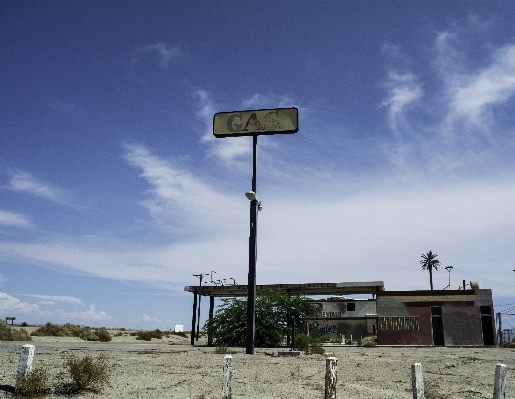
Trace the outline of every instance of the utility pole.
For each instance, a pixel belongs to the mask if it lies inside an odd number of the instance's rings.
[[[198,300],[198,310],[197,325],[196,329],[197,329],[196,336],[196,340],[197,342],[199,337],[200,321],[200,313],[201,297],[202,297],[199,293]],[[204,276],[209,276],[209,274],[195,274],[192,276],[199,278],[200,284],[199,283],[200,287],[202,284],[202,279],[203,281]],[[193,329],[192,334],[194,334],[195,326],[193,326]]]
[[[502,349],[503,345],[502,328],[502,322],[501,313],[499,312],[497,313],[498,323],[498,337],[499,345]]]

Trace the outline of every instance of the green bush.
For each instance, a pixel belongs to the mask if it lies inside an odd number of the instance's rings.
[[[319,354],[324,355],[325,351],[322,345],[323,341],[319,336],[314,336],[312,335],[308,336],[302,333],[295,336],[295,348],[306,353],[304,354]]]
[[[24,329],[17,330],[12,328],[6,324],[0,321],[0,341],[30,341],[33,339],[29,335],[27,331]]]
[[[111,367],[107,358],[103,355],[94,358],[88,354],[81,358],[72,355],[66,360],[65,367],[71,379],[74,389],[80,391],[89,391],[98,392],[110,382]]]
[[[186,332],[182,331],[174,333],[174,335],[179,336],[184,338],[188,338],[188,336]]]
[[[289,344],[289,336],[291,329],[291,315],[296,314],[295,322],[297,330],[303,328],[307,320],[316,317],[318,313],[318,307],[302,295],[291,295],[281,294],[273,290],[264,289],[257,292],[256,305],[255,347],[280,347]],[[223,346],[234,347],[245,346],[247,326],[247,298],[222,298],[219,306],[214,317],[206,322],[204,328],[207,333],[211,333],[216,346]]]
[[[36,398],[44,396],[50,393],[51,391],[48,372],[42,368],[35,368],[26,375],[26,376],[18,380],[15,392],[16,395],[33,398]]]

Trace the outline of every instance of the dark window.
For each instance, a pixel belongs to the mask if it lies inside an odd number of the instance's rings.
[[[486,315],[490,315],[491,313],[491,307],[489,306],[480,306],[480,313]]]
[[[347,303],[347,311],[355,311],[355,303]]]
[[[441,316],[442,314],[442,308],[440,307],[431,307],[431,312],[432,316]]]

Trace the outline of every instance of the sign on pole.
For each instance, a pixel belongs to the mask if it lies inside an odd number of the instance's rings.
[[[298,108],[277,108],[275,109],[269,109],[245,111],[239,111],[216,113],[213,120],[213,133],[216,138],[260,135],[265,134],[269,135],[276,134],[290,134],[298,132]]]

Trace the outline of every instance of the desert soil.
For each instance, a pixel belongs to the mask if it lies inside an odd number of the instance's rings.
[[[204,340],[192,348],[189,339],[173,336],[161,340],[139,341],[128,335],[115,337],[110,343],[88,342],[75,338],[51,337],[33,337],[31,344],[35,346],[34,367],[45,367],[54,379],[64,368],[64,359],[70,355],[107,355],[112,366],[111,383],[100,393],[89,393],[73,395],[75,399],[90,398],[102,399],[121,398],[171,398],[202,399],[221,398],[223,354],[215,354],[215,348],[203,346]],[[506,398],[515,399],[515,350],[495,348],[450,348],[378,347],[366,348],[350,346],[325,346],[326,353],[338,359],[337,398],[397,399],[413,397],[411,386],[411,364],[417,362],[422,364],[426,399],[453,399],[492,398],[496,363],[505,363],[508,368]],[[245,355],[243,348],[233,348],[233,358],[232,397],[250,399],[260,398],[307,399],[324,398],[325,356],[312,355],[293,358],[276,356],[280,348],[256,349],[255,356]],[[14,386],[21,347],[27,342],[0,342],[0,386]],[[49,394],[48,398],[58,397]]]

